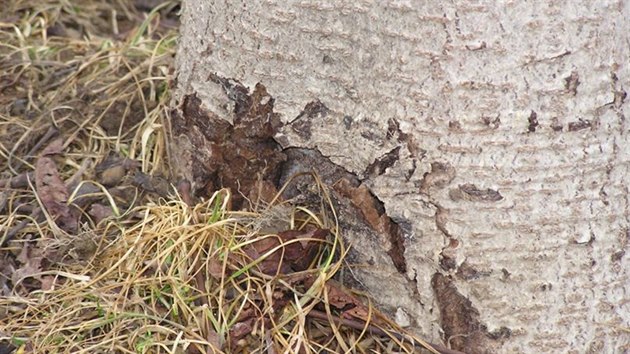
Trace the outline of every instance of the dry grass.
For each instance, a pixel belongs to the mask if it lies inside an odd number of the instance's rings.
[[[59,284],[47,291],[34,291],[26,297],[8,297],[0,305],[13,307],[4,320],[15,344],[27,343],[32,352],[183,352],[218,352],[218,348],[228,347],[230,329],[242,319],[244,310],[253,311],[262,319],[271,307],[272,295],[291,286],[280,278],[272,278],[256,272],[253,263],[242,250],[243,246],[265,237],[253,228],[255,220],[269,216],[255,213],[227,212],[219,191],[212,200],[192,208],[180,201],[138,207],[134,211],[143,215],[141,221],[120,229],[120,236],[103,245],[82,271],[78,269],[51,272]],[[254,329],[258,334],[237,345],[233,352],[263,352],[273,342],[275,347],[299,347],[300,343],[292,343],[290,337],[305,338],[305,318],[299,316],[307,308],[313,307],[320,298],[323,282],[338,270],[339,262],[332,262],[332,251],[310,273],[320,279],[302,293],[296,290],[294,305],[286,308],[275,328],[264,328],[258,320]],[[313,223],[323,226],[322,222],[303,212],[297,212],[287,222],[298,226]]]
[[[416,349],[393,336],[373,335],[368,327],[352,329],[337,322],[311,318],[306,315],[317,307],[333,320],[338,310],[332,308],[324,285],[340,271],[345,251],[325,187],[314,177],[314,185],[321,190],[321,209],[316,211],[277,203],[248,213],[227,210],[228,191],[217,191],[212,198],[190,207],[170,188],[163,194],[135,184],[129,171],[135,168],[140,175],[170,177],[166,140],[171,67],[176,43],[175,2],[166,2],[146,13],[129,1],[20,0],[8,2],[0,13],[0,241],[0,349],[15,349],[21,353],[165,353],[264,352],[272,353],[341,352],[412,352]],[[273,224],[300,231],[313,227],[332,230],[307,271],[279,276],[265,275],[257,267],[270,253],[253,259],[245,248],[274,234],[261,226]],[[75,234],[58,225],[36,183],[42,152],[58,141],[61,147],[52,160],[68,195],[61,202],[73,207],[81,221]],[[121,175],[104,177],[107,167],[99,168],[111,155],[138,162],[123,169]],[[279,311],[276,304],[279,298],[288,299]]]

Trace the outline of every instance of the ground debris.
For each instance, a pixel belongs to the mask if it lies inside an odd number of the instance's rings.
[[[71,210],[67,203],[69,196],[66,186],[61,178],[52,155],[61,153],[62,149],[62,139],[56,139],[44,149],[37,161],[35,169],[35,182],[36,190],[44,208],[57,224],[64,230],[69,233],[76,233],[78,225],[77,217]]]

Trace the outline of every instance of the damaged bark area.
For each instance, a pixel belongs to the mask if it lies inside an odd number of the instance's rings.
[[[183,144],[174,144],[174,154],[184,159],[176,162],[184,165],[183,170],[189,170],[194,187],[193,193],[197,196],[206,196],[221,188],[229,188],[232,192],[232,206],[236,209],[243,208],[245,197],[250,195],[257,183],[261,181],[277,186],[282,168],[282,164],[286,159],[281,146],[272,138],[281,124],[278,116],[273,111],[274,100],[267,92],[263,85],[258,84],[251,95],[246,87],[235,80],[228,80],[214,76],[210,79],[221,85],[230,99],[234,102],[234,125],[201,108],[201,100],[194,94],[185,97],[180,108],[181,116],[176,109],[173,113],[172,128],[175,139]]]
[[[441,325],[444,332],[444,342],[450,345],[450,348],[472,354],[487,354],[496,352],[500,347],[503,342],[511,336],[511,330],[504,327],[492,332],[488,331],[486,326],[479,321],[480,316],[479,311],[475,308],[470,300],[460,293],[451,278],[440,273],[435,273],[432,279],[432,286],[440,310],[441,320]]]
[[[332,187],[333,196],[337,204],[341,221],[353,222],[358,220],[375,232],[365,236],[374,239],[376,244],[389,245],[386,251],[398,271],[403,275],[408,271],[405,256],[404,233],[400,226],[387,215],[384,205],[358,177],[336,164],[316,150],[301,148],[290,148],[285,150],[287,158],[281,179],[284,182],[297,173],[315,171],[326,184]],[[286,192],[287,198],[294,198],[300,195],[306,195],[309,183],[308,178],[298,178]]]
[[[176,162],[184,171],[188,168],[187,178],[193,181],[193,196],[205,198],[220,188],[229,188],[232,192],[233,209],[248,207],[245,203],[262,190],[271,198],[286,184],[282,197],[313,208],[319,207],[319,197],[313,187],[313,181],[306,173],[315,172],[330,189],[333,203],[338,213],[341,227],[363,237],[362,246],[382,249],[400,274],[407,275],[407,269],[404,230],[387,215],[383,202],[378,199],[360,177],[333,162],[318,150],[305,148],[284,148],[274,138],[283,124],[273,109],[274,101],[262,84],[257,84],[252,92],[236,80],[222,78],[212,75],[210,80],[221,86],[233,105],[233,124],[204,109],[200,98],[193,94],[185,96],[178,109],[173,112],[172,129],[175,136],[174,155],[180,157]],[[470,353],[488,353],[510,335],[509,328],[491,334],[479,320],[479,314],[468,299],[460,294],[450,278],[438,273],[432,278],[432,287],[437,297],[446,341],[452,348]],[[423,181],[421,191],[427,192],[432,187],[443,187],[453,179],[455,172],[450,165],[435,162]],[[463,185],[457,190],[460,199],[496,202],[501,199],[500,193],[490,190],[481,190],[472,185]],[[368,179],[380,175],[399,158],[399,148],[395,148],[370,164],[363,177]],[[327,113],[329,108],[317,101],[306,106],[303,113],[307,118]],[[301,122],[300,131],[308,135],[308,126]],[[407,279],[414,290],[418,287],[414,280]],[[348,262],[353,263],[353,255],[349,254]],[[380,260],[366,260],[375,264]],[[291,124],[295,128],[296,119]]]
[[[220,86],[233,105],[233,124],[204,109],[200,100],[195,93],[185,96],[177,109],[172,112],[172,131],[174,136],[173,155],[182,175],[193,182],[193,194],[198,197],[211,195],[217,189],[228,188],[233,192],[232,207],[236,209],[244,208],[246,200],[260,190],[266,190],[266,195],[272,195],[294,175],[305,172],[316,172],[327,185],[332,186],[332,196],[349,224],[363,223],[376,244],[384,246],[395,267],[403,275],[407,269],[403,231],[386,213],[383,204],[358,177],[336,164],[316,150],[300,148],[283,148],[274,138],[282,124],[277,114],[273,111],[274,99],[268,94],[264,85],[258,83],[252,92],[237,80],[223,78],[213,74],[209,76],[210,81]],[[282,196],[287,199],[300,198],[307,202],[309,193],[307,185],[311,183],[305,176],[294,180]],[[316,100],[305,107],[303,114],[308,117],[328,113],[328,107]],[[390,154],[375,162],[373,172],[377,174],[397,157],[399,149],[394,149]],[[300,130],[309,135],[308,126],[299,126]]]

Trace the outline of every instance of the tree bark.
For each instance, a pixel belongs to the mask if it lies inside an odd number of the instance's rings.
[[[172,122],[179,173],[192,181],[196,191],[227,184],[231,174],[220,166],[226,150],[239,151],[235,158],[277,184],[290,174],[317,166],[342,202],[340,208],[346,212],[343,233],[353,245],[352,261],[363,266],[353,272],[380,304],[399,319],[410,318],[411,326],[432,342],[442,342],[469,353],[563,352],[622,353],[630,350],[630,280],[628,270],[630,144],[626,114],[628,107],[630,10],[627,1],[517,2],[480,3],[469,0],[455,2],[369,1],[276,1],[238,3],[219,1],[183,1],[182,34],[177,60],[177,85]],[[257,118],[259,135],[237,133],[245,117]],[[228,148],[223,141],[233,136],[249,139]],[[241,152],[248,147],[262,154]]]

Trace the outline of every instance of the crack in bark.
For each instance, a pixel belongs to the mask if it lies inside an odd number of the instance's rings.
[[[486,326],[480,322],[480,312],[473,306],[471,301],[459,292],[452,278],[437,271],[433,276],[431,283],[440,312],[440,325],[444,333],[444,341],[454,349],[473,354],[490,353],[494,352],[498,346],[511,336],[512,332],[508,327],[502,327],[490,333]],[[456,171],[451,165],[435,162],[431,164],[431,171],[425,174],[420,182],[419,191],[426,196],[426,202],[435,207],[435,225],[448,241],[440,253],[440,268],[466,281],[490,275],[491,271],[478,270],[465,261],[461,265],[457,265],[456,250],[460,243],[457,239],[447,228],[448,210],[440,205],[431,195],[432,190],[445,188],[455,179]],[[497,201],[502,199],[499,193],[490,189],[480,190],[473,185],[460,186],[460,193],[466,193],[467,200],[492,201]]]
[[[454,249],[459,246],[459,242],[456,237],[449,232],[446,226],[448,215],[448,210],[440,205],[431,195],[431,191],[435,189],[442,189],[446,187],[452,182],[456,175],[456,169],[447,163],[433,162],[431,165],[431,171],[424,174],[422,179],[419,184],[419,192],[427,197],[426,202],[433,206],[436,210],[434,217],[436,228],[444,235],[448,242],[441,250],[439,263],[442,269],[446,271],[452,271],[457,269],[457,263]]]
[[[325,118],[328,114],[330,109],[317,99],[307,104],[299,115],[288,124],[297,135],[304,140],[310,140],[313,132],[311,130],[313,122],[316,118]]]
[[[398,146],[376,159],[366,168],[364,175],[370,177],[375,177],[384,174],[387,169],[395,164],[399,160],[400,156],[400,151],[401,147]]]

